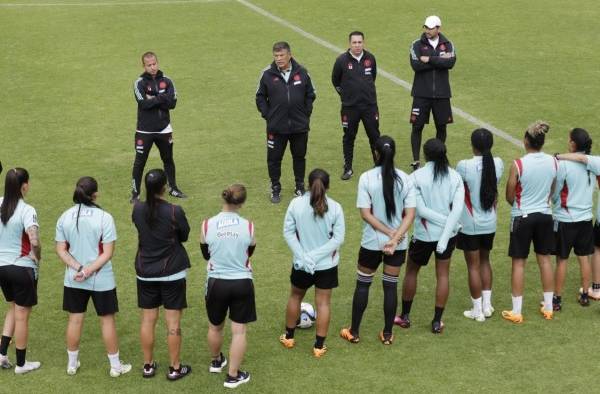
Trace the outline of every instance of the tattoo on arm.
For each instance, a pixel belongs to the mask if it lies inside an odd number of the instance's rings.
[[[167,336],[181,336],[181,328],[176,328],[178,329],[168,329],[167,334]]]
[[[38,226],[33,225],[35,226],[30,226],[26,231],[34,254],[37,260],[41,260],[41,246],[39,238],[39,230]]]

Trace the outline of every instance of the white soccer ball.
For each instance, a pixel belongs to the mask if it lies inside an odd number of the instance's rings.
[[[301,307],[300,316],[297,323],[298,328],[306,329],[312,327],[316,319],[316,312],[314,308],[311,304],[306,302],[302,302]]]

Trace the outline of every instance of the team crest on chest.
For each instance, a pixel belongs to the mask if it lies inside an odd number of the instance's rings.
[[[165,89],[167,86],[166,82],[162,81],[159,84],[160,89]]]
[[[446,48],[445,44],[441,44],[439,47],[440,51],[445,51],[446,49]]]
[[[348,69],[351,70],[353,69],[353,66],[351,62],[347,64]]]
[[[372,63],[370,59],[366,59],[364,62],[365,67],[371,67]]]

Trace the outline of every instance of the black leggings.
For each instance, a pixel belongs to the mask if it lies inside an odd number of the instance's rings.
[[[144,168],[153,144],[155,144],[159,150],[160,156],[164,166],[169,186],[172,188],[177,188],[175,174],[175,164],[173,158],[173,144],[172,133],[158,134],[160,133],[153,133],[149,134],[136,132],[134,143],[136,154],[133,166],[132,174],[133,182],[133,191],[136,195],[140,193],[141,184]]]

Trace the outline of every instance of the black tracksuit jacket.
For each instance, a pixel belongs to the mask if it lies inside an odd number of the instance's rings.
[[[377,69],[375,57],[369,52],[364,50],[360,63],[347,51],[339,56],[335,61],[332,73],[332,83],[336,90],[340,95],[343,107],[360,107],[376,105],[377,101],[375,82],[377,74]]]
[[[439,33],[439,42],[435,50],[429,43],[427,38],[423,32],[420,39],[413,42],[410,51],[410,62],[412,67],[415,72],[411,94],[413,97],[432,98],[451,98],[451,90],[449,80],[449,69],[452,69],[456,61],[456,57],[455,50],[452,43],[443,35]],[[420,56],[429,56],[429,63],[424,63],[420,61]],[[455,55],[450,58],[442,58],[441,55],[445,53],[452,53]]]
[[[310,128],[310,118],[313,108],[313,103],[316,98],[316,94],[307,70],[293,59],[291,59],[292,69],[287,84],[274,62],[264,70],[261,76],[256,94],[256,103],[258,110],[267,123],[267,132],[277,134],[290,134],[308,132]]]
[[[134,95],[138,105],[137,130],[149,132],[159,132],[169,125],[170,121],[170,116],[169,111],[175,108],[177,100],[176,91],[173,82],[168,78],[159,70],[154,79],[149,73],[144,73],[134,82]]]

